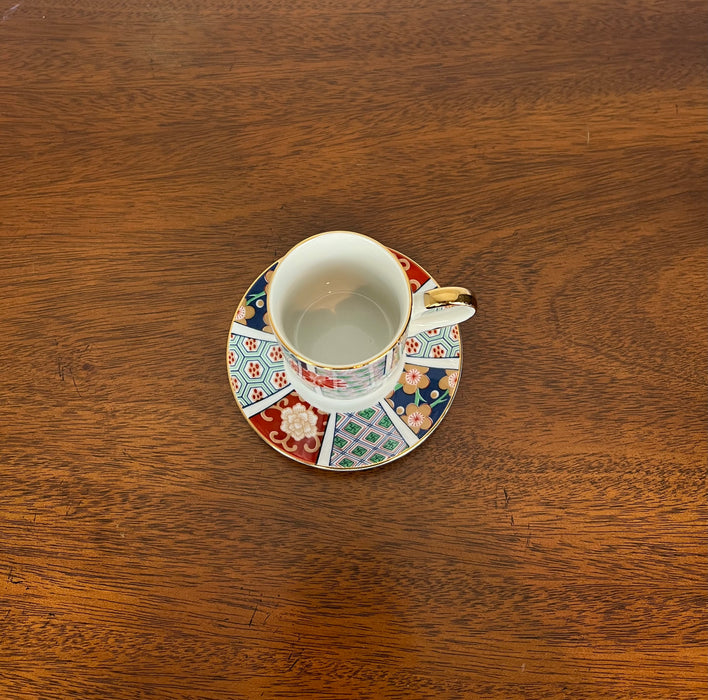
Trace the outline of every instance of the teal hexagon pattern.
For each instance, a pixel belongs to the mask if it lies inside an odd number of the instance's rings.
[[[231,332],[227,359],[230,381],[239,402],[244,407],[257,402],[285,387],[288,383],[283,368],[283,352],[276,342],[238,335]]]

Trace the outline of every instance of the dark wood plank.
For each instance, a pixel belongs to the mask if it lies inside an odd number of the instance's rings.
[[[11,698],[703,698],[708,690],[706,437],[708,164],[707,13],[703,2],[467,2],[420,0],[191,1],[11,0],[0,11],[0,505],[0,696]],[[333,227],[361,231],[412,256],[443,283],[470,285],[480,301],[479,316],[463,327],[464,373],[456,401],[441,427],[418,450],[382,469],[338,475],[301,466],[268,449],[234,406],[224,367],[226,334],[238,300],[255,277],[301,238]]]

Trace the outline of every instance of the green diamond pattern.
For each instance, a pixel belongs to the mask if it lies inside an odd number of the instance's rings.
[[[351,435],[356,436],[362,428],[362,425],[351,421],[344,427],[344,430]]]
[[[377,405],[355,413],[337,414],[330,458],[330,463],[346,468],[353,468],[369,466],[390,460],[409,447],[381,406]]]
[[[385,413],[377,422],[376,424],[381,427],[385,429],[387,429],[391,427],[392,423],[388,416]]]

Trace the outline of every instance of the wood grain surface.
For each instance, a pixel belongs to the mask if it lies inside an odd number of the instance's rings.
[[[0,690],[2,699],[479,698],[705,698],[708,691],[707,391],[708,14],[705,1],[522,0],[4,0],[0,8]],[[230,392],[224,359],[229,324],[241,295],[267,266],[305,236],[338,227],[368,234],[416,259],[442,283],[468,285],[478,297],[479,315],[462,327],[465,363],[459,394],[441,427],[419,449],[383,468],[343,475],[302,466],[269,449],[243,419]]]

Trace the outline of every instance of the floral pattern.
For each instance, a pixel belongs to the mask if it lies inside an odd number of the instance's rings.
[[[418,353],[421,347],[421,343],[414,337],[411,337],[406,340],[405,345],[405,349],[407,354],[413,354]]]
[[[432,421],[430,417],[431,410],[431,406],[427,404],[416,405],[415,403],[410,403],[405,410],[405,421],[414,433],[418,434],[420,430],[428,430],[432,425]]]
[[[249,289],[241,301],[234,317],[234,321],[243,325],[272,334],[267,305],[267,297],[274,270],[276,266],[275,263],[265,274],[259,277]]]
[[[428,368],[424,367],[409,365],[405,364],[399,383],[406,394],[414,394],[418,391],[427,387],[430,381],[427,376]]]
[[[457,384],[459,376],[459,370],[445,370],[445,376],[440,379],[438,383],[439,388],[449,392],[451,395],[455,390]]]
[[[317,436],[317,417],[311,408],[306,408],[302,403],[298,403],[294,406],[285,408],[281,413],[281,422],[280,429],[289,436],[297,441]]]
[[[255,309],[251,306],[246,304],[242,301],[237,310],[235,316],[235,320],[239,323],[244,325],[248,325],[247,321],[254,317],[255,313]]]
[[[316,409],[300,398],[296,392],[292,392],[277,402],[251,417],[250,422],[257,432],[272,446],[302,462],[312,464],[316,463],[326,426],[330,417],[328,413]]]
[[[283,360],[283,355],[282,348],[278,345],[273,345],[268,353],[268,357],[274,362],[279,362]]]
[[[406,364],[398,383],[386,398],[386,402],[395,410],[397,414],[415,434],[421,436],[435,426],[444,414],[450,402],[457,380],[459,370],[449,370]]]

